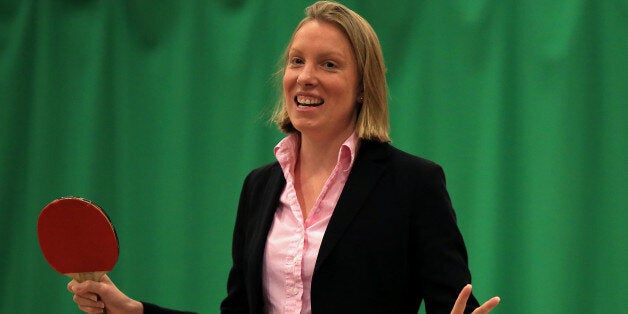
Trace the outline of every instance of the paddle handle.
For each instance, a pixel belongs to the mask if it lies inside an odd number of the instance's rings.
[[[99,271],[95,272],[91,272],[73,273],[66,273],[65,275],[79,282],[83,282],[89,280],[99,282],[103,275],[104,275],[108,272],[105,271]]]

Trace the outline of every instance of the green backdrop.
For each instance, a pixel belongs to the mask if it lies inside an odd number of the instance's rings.
[[[121,243],[120,260],[109,276],[130,296],[172,307],[218,314],[230,263],[231,234],[241,182],[249,170],[273,160],[272,147],[283,135],[265,121],[278,93],[273,77],[280,54],[309,1],[209,1],[1,0],[0,5],[0,297],[0,313],[78,313],[65,286],[69,279],[55,273],[45,262],[37,242],[36,223],[39,210],[56,197],[74,195],[91,199],[107,210],[116,227]],[[498,293],[504,302],[494,313],[611,313],[623,310],[628,302],[627,188],[628,122],[628,2],[618,0],[488,1],[345,1],[368,19],[379,34],[387,61],[393,145],[441,163],[446,172],[449,188],[469,250],[476,294],[482,301]]]

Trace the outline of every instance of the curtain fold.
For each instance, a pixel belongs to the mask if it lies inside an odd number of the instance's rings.
[[[241,183],[249,170],[273,160],[272,148],[282,136],[267,120],[280,92],[276,74],[281,54],[309,1],[99,1],[7,0],[0,3],[0,270],[5,278],[0,286],[0,313],[77,312],[65,285],[68,280],[48,267],[37,244],[36,223],[39,211],[52,199],[69,195],[82,196],[102,205],[114,222],[121,242],[119,262],[109,276],[130,297],[182,309],[218,314],[218,304],[225,295],[233,224]],[[628,278],[626,274],[628,208],[626,157],[628,153],[628,3],[619,0],[503,1],[398,1],[378,2],[350,1],[343,2],[369,20],[379,35],[387,65],[393,145],[441,164],[446,171],[448,186],[468,248],[476,296],[482,301],[496,294],[504,299],[496,313],[614,313],[627,302]]]

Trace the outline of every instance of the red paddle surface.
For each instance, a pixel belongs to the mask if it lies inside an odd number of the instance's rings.
[[[62,198],[52,202],[45,207],[40,214],[38,221],[38,238],[44,256],[50,265],[57,271],[63,274],[108,271],[112,269],[117,261],[119,248],[116,235],[113,226],[102,210],[95,205],[85,200],[78,198]]]

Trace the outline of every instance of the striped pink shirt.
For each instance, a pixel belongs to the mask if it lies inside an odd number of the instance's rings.
[[[294,169],[297,158],[300,138],[297,134],[290,135],[283,139],[274,149],[275,155],[282,168],[286,181],[286,185],[280,197],[280,203],[275,213],[273,222],[267,239],[263,267],[263,281],[265,301],[265,312],[272,314],[282,313],[287,314],[297,313],[306,314],[311,313],[311,302],[310,291],[313,272],[316,260],[323,236],[353,164],[356,154],[358,139],[354,133],[344,142],[339,151],[337,164],[323,187],[319,196],[308,216],[304,218],[296,194],[294,186]]]

